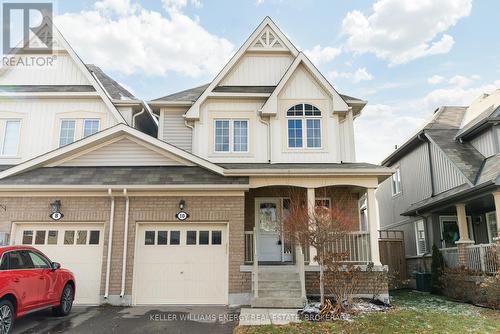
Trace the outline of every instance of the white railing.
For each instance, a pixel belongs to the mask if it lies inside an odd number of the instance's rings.
[[[443,256],[444,261],[447,267],[453,268],[457,268],[459,266],[458,255],[458,248],[456,247],[451,247],[449,248],[444,248],[440,249],[441,252]]]
[[[493,273],[497,271],[497,262],[496,255],[494,251],[493,244],[481,244],[477,245],[466,246],[467,252],[468,267],[472,270],[479,271],[489,273]]]
[[[245,247],[244,256],[244,262],[248,264],[253,263],[254,249],[254,232],[252,231],[245,231],[244,234],[245,237],[244,242],[244,249]]]
[[[258,298],[258,283],[259,285],[258,278],[258,258],[257,251],[258,247],[257,242],[258,237],[253,237],[253,259],[252,278],[253,286],[254,298]],[[253,231],[253,235],[256,236],[257,234],[256,227],[254,227]]]
[[[498,270],[498,266],[496,256],[494,249],[494,244],[479,244],[466,247],[467,255],[467,266],[470,270],[479,271],[487,273],[493,273]],[[451,268],[455,268],[460,267],[457,247],[453,247],[449,248],[444,248],[440,249],[446,265]]]
[[[347,257],[344,262],[367,263],[371,261],[370,246],[370,232],[365,232],[358,231],[354,232],[351,232],[330,243],[326,247],[326,251],[339,254],[344,253]]]

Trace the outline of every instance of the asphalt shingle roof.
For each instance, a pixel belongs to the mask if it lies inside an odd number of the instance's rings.
[[[500,154],[496,154],[496,155],[490,157],[485,160],[479,176],[476,183],[481,184],[485,182],[491,181],[495,182],[498,178],[500,175]]]
[[[275,164],[265,163],[219,163],[219,165],[226,169],[312,169],[364,169],[386,169],[378,165],[366,163],[273,163]]]
[[[44,167],[35,169],[5,178],[0,180],[0,185],[202,185],[223,184],[227,185],[234,184],[244,185],[248,184],[248,177],[229,177],[220,175],[198,166],[138,166],[120,167]]]
[[[94,73],[109,95],[112,99],[121,100],[136,100],[137,98],[131,93],[126,89],[105,73],[97,66],[92,64],[86,64],[87,68]]]

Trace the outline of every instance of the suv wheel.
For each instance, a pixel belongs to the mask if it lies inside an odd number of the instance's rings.
[[[7,334],[11,333],[14,321],[14,313],[15,311],[13,306],[11,302],[7,300],[3,300],[1,301],[0,302],[0,334]]]
[[[60,305],[52,309],[55,316],[65,316],[69,314],[72,308],[74,298],[74,294],[72,286],[70,284],[66,284],[62,292],[60,300]]]

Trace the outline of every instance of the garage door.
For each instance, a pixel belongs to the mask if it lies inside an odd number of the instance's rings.
[[[103,247],[103,225],[99,224],[18,224],[16,228],[15,243],[21,245],[31,245],[41,251],[48,256],[51,261],[59,262],[63,268],[69,269],[75,275],[77,288],[75,299],[75,303],[82,304],[98,304],[100,301],[100,289]]]
[[[226,225],[222,224],[140,224],[137,231],[138,235],[134,271],[134,300],[136,304],[227,304],[227,266],[227,234]]]

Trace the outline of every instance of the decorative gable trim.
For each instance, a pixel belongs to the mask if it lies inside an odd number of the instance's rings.
[[[277,49],[273,51],[288,51],[295,57],[300,53],[295,47],[277,26],[270,17],[266,17],[245,42],[234,56],[230,60],[190,108],[184,116],[187,119],[199,119],[200,107],[207,97],[211,95],[213,89],[219,85],[219,84],[243,55],[249,48],[254,48],[256,43],[259,42],[263,45],[263,48],[257,50],[261,51],[267,47],[270,48],[274,47],[277,43],[284,47],[283,50]],[[270,31],[275,33],[275,35],[273,34],[274,39],[270,42],[269,33]]]
[[[247,51],[270,51],[274,52],[279,51],[289,51],[289,47],[286,47],[286,43],[282,40],[274,30],[267,26],[258,36],[251,44]]]
[[[41,167],[50,167],[56,166],[67,161],[76,155],[81,155],[90,152],[106,145],[107,143],[117,141],[125,136],[129,139],[132,139],[149,149],[153,149],[171,158],[189,165],[197,165],[219,174],[223,176],[223,168],[197,156],[139,131],[124,124],[119,124],[112,127],[80,140],[68,145],[46,153],[20,164],[6,170],[0,172],[0,179]]]
[[[278,108],[278,96],[287,83],[299,66],[302,64],[318,82],[320,86],[328,92],[332,99],[334,112],[346,112],[349,108],[347,104],[340,95],[319,71],[301,51],[284,75],[271,95],[260,110],[262,115],[271,116],[276,115]]]

